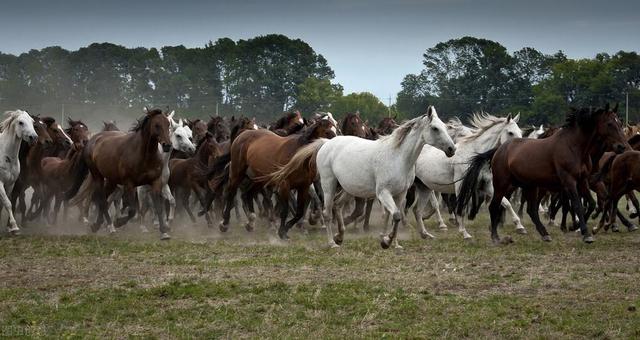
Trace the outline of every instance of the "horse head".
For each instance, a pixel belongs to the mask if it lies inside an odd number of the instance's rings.
[[[425,143],[433,146],[443,151],[448,157],[452,157],[455,154],[456,148],[453,141],[447,132],[447,128],[444,122],[441,121],[437,114],[436,110],[433,106],[429,106],[426,114],[418,117],[419,121],[418,122],[421,128],[422,138]]]
[[[75,121],[68,117],[67,122],[69,126],[65,131],[66,133],[74,143],[82,143],[83,145],[87,143],[89,139],[89,131],[87,126],[83,122],[79,120]]]
[[[605,107],[594,110],[590,110],[590,117],[593,121],[594,127],[594,132],[599,142],[604,144],[605,148],[612,150],[617,153],[621,153],[631,148],[624,133],[622,122],[620,120],[617,115],[618,107],[617,103],[613,109],[610,109],[608,102]]]
[[[504,122],[503,128],[500,130],[500,134],[498,139],[499,145],[503,144],[508,141],[515,138],[522,138],[522,131],[518,125],[518,123],[520,116],[519,112],[514,118],[510,112],[506,118]]]
[[[192,134],[191,130],[187,126],[183,124],[182,119],[177,122],[172,121],[171,132],[171,142],[173,149],[189,154],[193,154],[195,151],[195,146],[192,142]]]
[[[170,152],[172,148],[170,134],[170,122],[167,115],[164,114],[161,110],[157,109],[149,110],[145,108],[145,116],[137,121],[137,124],[132,129],[131,131],[140,133],[147,139],[160,144],[164,152]]]
[[[73,142],[61,126],[61,125],[57,123],[55,119],[51,117],[45,117],[41,119],[44,123],[46,125],[48,134],[51,136],[54,145],[59,145],[66,149],[72,146]]]
[[[38,136],[38,143],[44,146],[49,145],[53,143],[53,141],[47,130],[47,126],[44,123],[39,117],[40,116],[32,115],[31,114],[31,118],[35,120],[34,121],[33,125],[35,131]]]
[[[343,135],[349,135],[356,136],[362,138],[366,138],[367,132],[364,122],[361,118],[359,112],[355,113],[351,113],[347,114],[343,120],[341,128]]]
[[[19,110],[14,111],[5,112],[7,117],[0,125],[0,131],[4,132],[13,130],[16,137],[30,144],[34,143],[38,140],[38,136],[34,128],[34,119],[25,111]]]

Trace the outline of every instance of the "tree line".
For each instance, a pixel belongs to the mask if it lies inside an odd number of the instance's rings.
[[[0,53],[0,109],[27,108],[43,114],[59,113],[61,109],[74,116],[104,115],[106,119],[117,113],[138,116],[141,107],[147,105],[177,109],[189,116],[244,114],[265,121],[275,118],[285,110],[299,109],[303,112],[330,111],[338,115],[359,110],[365,118],[376,120],[389,114],[411,117],[421,113],[429,105],[435,105],[443,117],[462,116],[479,111],[495,113],[520,112],[525,121],[532,123],[560,123],[569,106],[599,105],[607,101],[624,103],[628,93],[631,119],[640,117],[640,58],[636,52],[619,52],[613,55],[601,53],[590,59],[572,60],[561,52],[549,56],[529,47],[510,53],[499,43],[484,39],[465,37],[440,43],[426,50],[423,56],[423,71],[405,76],[394,106],[388,107],[372,94],[368,92],[345,94],[342,86],[334,82],[334,73],[327,60],[304,41],[275,34],[237,41],[225,37],[198,48],[168,46],[160,48],[130,48],[108,43],[96,43],[72,52],[55,46],[31,51],[18,56]]]

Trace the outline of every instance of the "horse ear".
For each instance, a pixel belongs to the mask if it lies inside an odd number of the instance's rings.
[[[520,113],[518,113],[513,119],[515,123],[518,123],[520,117]]]
[[[512,119],[512,115],[510,112],[506,118],[508,119],[505,121],[510,122]]]
[[[539,128],[540,130],[544,130],[544,127],[542,123]]]
[[[178,127],[182,127],[184,126],[183,121],[182,119],[179,119],[178,123]]]
[[[167,117],[170,119],[173,119],[173,117],[175,113],[175,112],[176,111],[172,110]]]
[[[430,119],[432,118],[433,114],[433,106],[430,105],[428,108],[426,116]]]
[[[143,111],[144,113],[148,113],[149,111],[148,107],[146,106],[144,106]]]
[[[619,104],[617,101],[616,103],[612,111],[612,112],[616,113],[618,112]]]

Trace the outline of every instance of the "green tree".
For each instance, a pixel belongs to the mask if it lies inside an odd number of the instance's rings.
[[[352,93],[337,99],[331,107],[332,113],[338,116],[342,116],[347,113],[359,112],[363,118],[373,121],[377,121],[389,114],[389,109],[374,95],[368,92],[363,92],[359,93]]]
[[[332,84],[329,79],[321,79],[314,77],[310,77],[297,86],[297,92],[295,108],[304,113],[309,113],[317,111],[330,111],[332,108],[332,104],[342,97],[343,89],[341,85],[337,84]]]

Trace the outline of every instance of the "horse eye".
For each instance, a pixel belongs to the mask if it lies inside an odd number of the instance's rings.
[[[178,140],[181,140],[182,138],[181,134],[180,136],[179,134],[177,137]]]
[[[438,130],[438,128],[436,127],[432,127],[432,131],[437,132]]]
[[[512,132],[508,132],[509,137],[510,136],[513,136],[515,134]]]
[[[19,124],[21,126],[25,125],[24,124],[24,123],[20,121]]]

